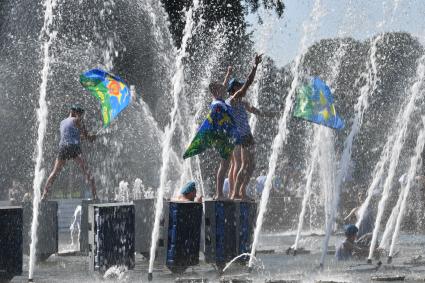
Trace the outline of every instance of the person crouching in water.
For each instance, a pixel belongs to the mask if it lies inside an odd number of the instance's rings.
[[[84,109],[74,104],[70,109],[69,117],[61,121],[60,126],[60,135],[59,152],[54,164],[53,170],[47,179],[42,198],[43,200],[47,199],[48,193],[56,178],[61,171],[67,160],[73,160],[78,164],[91,188],[93,199],[97,199],[95,183],[85,161],[82,156],[81,145],[81,139],[86,139],[92,143],[96,138],[96,135],[92,135],[88,133],[83,122]]]
[[[358,229],[355,225],[351,224],[345,226],[345,233],[346,239],[341,243],[339,245],[336,250],[335,256],[338,261],[342,261],[349,260],[353,258],[353,253],[355,249],[355,241],[357,236],[358,230]]]
[[[354,224],[350,224],[345,226],[345,232],[346,240],[340,244],[337,248],[335,255],[337,260],[341,261],[348,260],[353,258],[358,259],[363,259],[368,257],[372,237],[372,233],[368,233],[358,237],[359,233],[359,229]],[[380,258],[382,252],[379,248],[375,248],[373,255],[376,259]]]
[[[177,198],[177,201],[187,201],[198,202],[202,202],[202,196],[196,197],[197,192],[196,187],[196,185],[194,181],[190,181],[180,190],[180,194]]]

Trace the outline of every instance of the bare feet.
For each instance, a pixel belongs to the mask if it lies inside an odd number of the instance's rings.
[[[227,199],[222,195],[217,195],[217,194],[213,196],[213,200],[215,200],[219,201]]]
[[[41,198],[41,201],[46,201],[47,200],[48,192],[46,191],[44,191]]]
[[[235,193],[231,195],[230,198],[232,200],[236,200],[241,199],[241,196],[238,194]]]
[[[246,195],[242,196],[241,199],[243,201],[250,202],[254,202],[255,200],[254,199],[249,197]]]

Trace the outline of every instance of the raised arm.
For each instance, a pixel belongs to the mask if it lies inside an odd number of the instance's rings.
[[[227,85],[229,81],[232,74],[233,70],[232,66],[229,66],[227,70],[227,72],[225,78],[223,82],[223,86],[227,87]]]
[[[254,60],[254,64],[248,77],[246,81],[240,90],[239,90],[232,96],[231,100],[236,100],[241,98],[245,96],[248,89],[250,87],[254,80],[256,73],[258,64],[260,64],[262,60],[262,54],[258,55],[256,55]]]

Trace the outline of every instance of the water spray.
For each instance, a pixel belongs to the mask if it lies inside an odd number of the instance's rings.
[[[41,80],[39,102],[39,108],[37,109],[38,135],[36,147],[36,163],[34,171],[33,190],[33,211],[31,227],[30,259],[29,262],[29,282],[33,282],[33,277],[36,258],[37,235],[38,225],[39,207],[41,196],[41,187],[44,176],[44,169],[42,168],[44,139],[47,127],[48,107],[46,99],[48,78],[52,56],[50,53],[50,48],[56,36],[56,32],[52,31],[51,27],[54,17],[53,10],[56,5],[56,0],[45,0],[44,4],[45,10],[43,27],[40,34],[40,40],[43,41],[42,47],[43,65],[41,72]]]

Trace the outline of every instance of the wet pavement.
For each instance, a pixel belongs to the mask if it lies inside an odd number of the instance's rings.
[[[153,282],[199,282],[203,279],[209,282],[389,282],[397,277],[404,277],[404,282],[425,282],[425,259],[419,258],[424,254],[425,242],[425,236],[402,235],[397,248],[400,252],[391,264],[386,264],[386,258],[381,259],[383,263],[379,268],[375,261],[372,265],[366,264],[366,260],[340,263],[335,262],[333,255],[328,255],[323,271],[318,266],[321,253],[321,248],[323,236],[313,233],[303,236],[299,246],[305,248],[308,253],[295,255],[286,255],[286,249],[292,245],[295,237],[294,233],[276,233],[272,234],[262,235],[257,255],[257,259],[254,270],[250,273],[247,267],[236,264],[231,266],[225,273],[220,275],[213,265],[202,263],[198,266],[188,268],[184,274],[180,275],[172,274],[166,267],[155,266]],[[60,233],[60,254],[52,255],[47,261],[37,264],[34,276],[34,282],[147,282],[148,261],[140,255],[136,255],[136,268],[130,271],[110,270],[106,279],[98,273],[89,273],[88,268],[88,257],[66,252],[71,251],[69,233]],[[22,276],[15,277],[12,282],[27,282],[28,268],[28,257],[24,257],[24,271]],[[331,237],[330,251],[336,242],[342,241],[343,236]]]

